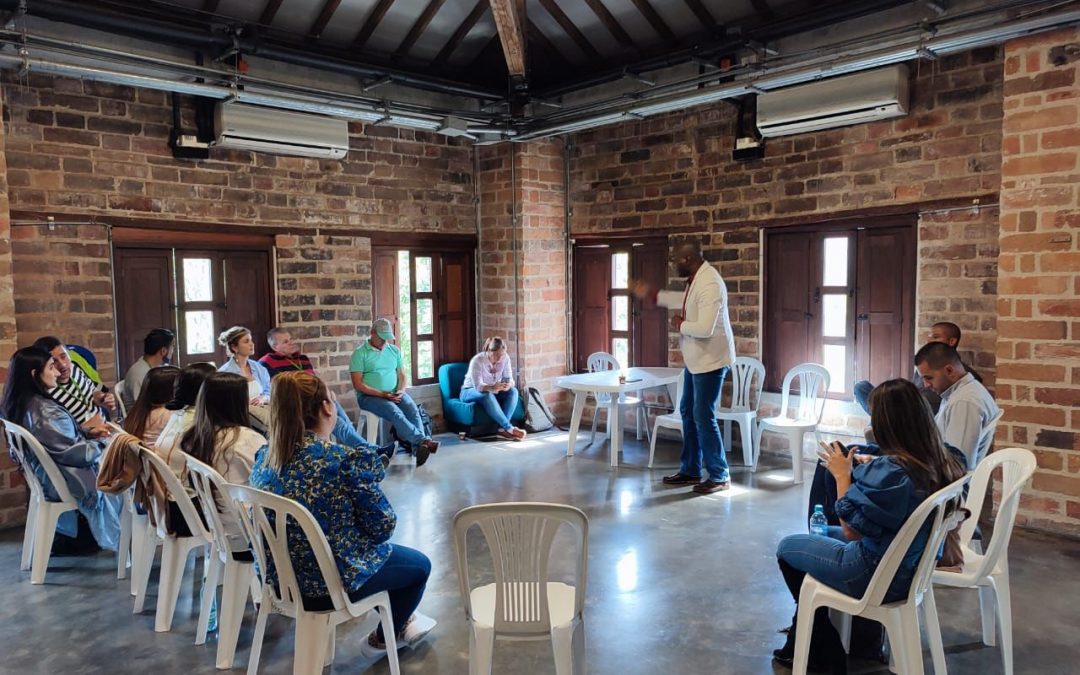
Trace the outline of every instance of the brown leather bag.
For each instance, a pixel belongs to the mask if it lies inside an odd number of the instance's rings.
[[[964,561],[964,556],[960,541],[960,529],[964,521],[971,517],[971,511],[965,508],[961,508],[960,511],[963,515],[960,521],[955,528],[947,533],[944,541],[942,554],[937,563],[936,568],[947,571],[954,572],[961,572]]]

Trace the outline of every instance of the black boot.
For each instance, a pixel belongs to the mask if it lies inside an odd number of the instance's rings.
[[[796,624],[797,613],[793,616],[791,625],[786,630],[787,634],[785,643],[782,647],[773,651],[773,658],[779,663],[788,667],[792,667],[795,646]]]
[[[829,618],[828,609],[820,607],[815,614],[810,651],[809,665],[812,670],[827,672],[833,675],[847,675],[847,655],[843,647],[841,637]]]

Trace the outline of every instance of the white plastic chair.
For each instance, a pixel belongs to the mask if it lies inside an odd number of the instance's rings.
[[[267,618],[272,611],[296,619],[293,675],[313,675],[334,661],[336,625],[355,619],[366,617],[371,610],[377,610],[383,627],[391,675],[400,675],[396,641],[388,593],[384,591],[352,603],[345,590],[333,554],[319,524],[307,509],[295,501],[247,486],[229,484],[227,488],[256,558],[262,599],[254,632],[247,674],[257,673]],[[316,559],[334,608],[328,611],[309,611],[304,609],[300,589],[289,552],[289,530],[300,529]],[[272,583],[264,576],[271,560],[277,574],[277,583]]]
[[[378,445],[380,437],[382,418],[372,412],[361,409],[355,425],[357,433],[361,433],[362,429],[365,435],[365,439],[369,444]]]
[[[935,570],[931,579],[935,585],[959,588],[976,588],[979,593],[982,624],[982,640],[988,646],[996,645],[995,618],[1000,628],[1000,641],[1005,675],[1013,674],[1010,579],[1008,568],[1008,546],[1015,522],[1022,490],[1029,482],[1037,466],[1034,454],[1022,448],[1008,448],[994,452],[979,464],[973,475],[966,506],[973,514],[960,528],[960,544],[965,559],[961,572]],[[999,466],[1002,470],[1001,499],[991,538],[984,555],[974,551],[970,546],[984,500],[993,486],[992,475]],[[943,646],[940,639],[930,642],[936,650],[933,654],[935,663],[945,664]],[[944,673],[943,666],[937,672]]]
[[[922,675],[923,663],[917,608],[922,603],[927,622],[927,633],[932,649],[940,649],[941,636],[930,582],[939,550],[948,531],[954,528],[962,516],[963,488],[971,478],[969,474],[931,495],[911,514],[886,551],[861,598],[854,598],[827,586],[809,575],[805,576],[799,595],[793,675],[806,675],[814,613],[819,607],[828,607],[852,616],[860,616],[883,624],[888,635],[897,671],[902,675]],[[885,597],[901,563],[919,532],[927,522],[931,523],[924,548],[915,571],[907,597],[902,600],[886,603]],[[843,633],[849,631],[850,623],[845,616]]]
[[[78,504],[70,492],[63,474],[47,451],[27,429],[6,420],[2,424],[6,432],[9,446],[31,491],[28,507],[20,566],[21,571],[29,570],[32,584],[43,584],[51,554],[51,550],[59,517],[64,513],[78,509]],[[47,501],[43,487],[28,460],[30,454],[40,464],[59,498],[59,501]]]
[[[968,464],[967,471],[976,471],[979,465],[987,455],[992,444],[994,435],[997,427],[1004,414],[1004,410],[1000,410],[980,431],[975,449],[969,454],[966,449],[962,449],[967,457]]]
[[[761,419],[758,424],[752,468],[756,472],[761,440],[763,431],[774,431],[785,435],[792,455],[794,484],[803,483],[803,467],[802,448],[804,434],[811,431],[815,433],[816,438],[820,443],[820,435],[817,428],[823,414],[825,398],[830,382],[829,372],[821,364],[805,363],[793,367],[785,376],[782,387],[782,398],[779,416]],[[799,382],[799,390],[796,396],[794,417],[788,416],[792,382],[797,378]]]
[[[182,537],[168,533],[166,527],[168,506],[149,498],[148,508],[152,509],[156,526],[148,527],[140,543],[142,547],[135,559],[139,567],[132,572],[136,590],[134,613],[142,612],[157,544],[162,543],[162,551],[155,621],[155,632],[169,632],[171,626],[187,559],[192,550],[203,548],[212,543],[213,538],[204,525],[195,506],[180,482],[167,463],[149,449],[139,446],[143,470],[140,478],[146,485],[154,475],[175,502],[188,526],[192,536]],[[204,628],[208,619],[207,606],[204,602],[198,625]]]
[[[217,669],[232,669],[240,629],[254,573],[253,561],[240,561],[234,559],[226,521],[240,525],[240,516],[227,490],[228,483],[216,470],[191,456],[186,456],[186,465],[213,540],[209,556],[210,562],[202,598],[202,605],[195,644],[205,644],[211,603],[216,596],[218,582],[223,578],[221,611],[219,615],[219,630],[216,663]]]
[[[645,429],[648,434],[647,414],[642,397],[621,394],[618,398],[615,414],[622,415],[625,410],[633,408],[635,412],[636,440],[642,440],[642,418],[645,417]],[[594,442],[598,424],[600,410],[606,410],[608,415],[607,424],[607,434],[610,438],[611,429],[612,399],[611,394],[602,392],[590,392],[596,403],[593,416],[590,440],[590,445]],[[605,352],[596,352],[587,357],[588,372],[598,372],[616,370],[620,370],[621,366],[615,356]]]
[[[676,397],[673,402],[674,408],[674,412],[658,415],[654,419],[654,424],[650,439],[650,450],[648,467],[653,469],[656,444],[659,429],[664,428],[677,430],[681,433],[683,428],[680,407],[684,384],[685,370],[679,372],[679,374],[676,386]]]
[[[765,367],[758,359],[745,356],[740,356],[735,359],[732,369],[732,390],[731,407],[718,409],[716,418],[724,423],[724,446],[727,451],[731,451],[732,422],[739,423],[745,466],[756,466],[756,445],[754,438],[757,428],[757,408],[764,382]]]
[[[115,398],[120,421],[127,417],[127,407],[124,398],[124,394],[126,390],[125,380],[118,380],[113,388],[113,393]],[[135,392],[137,398],[139,392]]]
[[[585,671],[585,641],[583,615],[587,577],[588,519],[581,510],[569,505],[519,502],[481,505],[465,508],[455,515],[453,525],[459,584],[470,629],[470,675],[490,675],[495,638],[517,640],[552,640],[557,675],[582,675]],[[548,580],[548,565],[555,533],[564,524],[573,529],[578,554],[573,585]],[[474,524],[480,527],[492,557],[495,582],[473,588],[469,584],[467,533]]]

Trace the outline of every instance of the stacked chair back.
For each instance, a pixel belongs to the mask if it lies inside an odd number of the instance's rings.
[[[58,519],[64,513],[78,508],[78,504],[70,492],[63,474],[40,442],[26,429],[10,421],[0,421],[6,435],[9,451],[17,464],[22,468],[22,473],[31,492],[28,507],[20,566],[21,571],[31,571],[31,584],[42,584],[45,578]],[[46,498],[45,490],[34,469],[35,464],[43,469],[59,500],[54,502]]]

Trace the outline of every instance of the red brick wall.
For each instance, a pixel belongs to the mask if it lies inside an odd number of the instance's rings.
[[[1080,90],[1077,60],[1058,66],[1049,61],[1051,48],[1080,41],[1080,30],[1072,28],[1012,41],[1005,46],[1004,119],[999,280],[998,398],[1006,411],[997,444],[1035,448],[1040,466],[1021,504],[1020,523],[1045,529],[1080,535],[1080,318],[1080,126]]]

